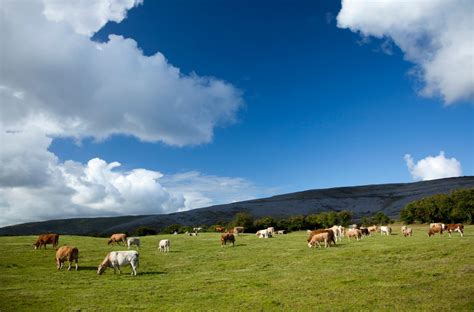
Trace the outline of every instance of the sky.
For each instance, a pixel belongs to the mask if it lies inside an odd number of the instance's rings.
[[[0,0],[0,212],[0,226],[24,222],[63,218],[167,213],[309,189],[385,183],[402,183],[474,174],[474,2],[465,0],[359,1],[180,1],[101,0],[95,1],[19,0]]]

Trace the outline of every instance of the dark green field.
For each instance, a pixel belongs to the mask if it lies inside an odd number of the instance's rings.
[[[259,239],[250,233],[239,236],[235,247],[220,248],[219,234],[206,233],[196,237],[164,235],[142,237],[138,277],[130,277],[130,267],[123,269],[124,274],[115,276],[110,268],[101,276],[96,275],[97,266],[109,251],[127,248],[108,246],[106,238],[60,236],[60,245],[76,245],[80,251],[79,271],[55,270],[54,250],[49,246],[47,250],[33,250],[32,245],[36,236],[0,237],[0,311],[66,311],[157,310],[270,311],[276,310],[297,311],[340,310],[437,310],[444,306],[443,311],[474,311],[474,226],[467,226],[464,239],[457,233],[451,237],[426,237],[426,226],[414,227],[414,238],[405,238],[399,234],[399,226],[394,226],[394,234],[390,237],[373,236],[358,242],[345,240],[336,247],[326,249],[309,249],[306,244],[306,232],[298,232],[269,239]],[[158,241],[163,238],[170,238],[172,252],[168,254],[159,253],[157,249]]]

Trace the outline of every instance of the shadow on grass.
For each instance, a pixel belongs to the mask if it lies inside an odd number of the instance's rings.
[[[84,270],[96,271],[98,270],[98,266],[81,266],[80,263],[78,269],[79,271]]]
[[[153,271],[151,272],[138,272],[137,275],[157,275],[168,274],[165,272],[157,271]]]

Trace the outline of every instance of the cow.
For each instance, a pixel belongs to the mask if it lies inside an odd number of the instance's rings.
[[[127,244],[127,234],[119,233],[115,233],[117,234],[112,234],[109,240],[108,239],[108,244],[118,244],[120,243]]]
[[[411,237],[412,235],[412,229],[408,227],[404,226],[404,230],[403,228],[402,233],[404,236],[405,237],[409,237],[407,236]]]
[[[369,232],[368,228],[364,227],[360,227],[360,229],[362,237],[365,237],[370,235],[370,230]]]
[[[362,234],[361,230],[354,228],[350,229],[346,232],[346,235],[349,240],[351,240],[352,237],[355,237],[357,241],[361,238]]]
[[[260,238],[267,238],[272,237],[271,233],[267,230],[269,229],[263,229],[265,230],[260,230],[256,232],[256,235]]]
[[[190,232],[186,231],[185,234],[189,236],[192,236],[197,237],[198,235],[198,233],[196,232]]]
[[[308,247],[312,248],[313,247],[317,244],[319,249],[321,247],[320,243],[323,242],[324,242],[326,249],[328,246],[330,232],[325,232],[321,233],[313,235],[308,243]]]
[[[330,229],[321,229],[317,230],[311,231],[307,240],[308,244],[310,242],[313,236],[322,233],[328,233],[328,242],[329,244],[333,243],[335,245],[336,243],[335,238],[334,231]]]
[[[130,237],[132,238],[127,238],[127,245],[129,250],[132,245],[138,246],[136,247],[140,248],[141,241],[140,240],[138,237]]]
[[[115,275],[117,269],[121,275],[120,267],[126,265],[130,264],[132,269],[131,275],[136,277],[137,273],[136,270],[139,264],[139,253],[134,250],[129,250],[125,251],[113,251],[109,253],[98,267],[97,274],[100,275],[104,272],[107,267],[113,267]]]
[[[392,232],[392,230],[390,226],[381,226],[380,229],[381,235],[388,235],[390,236]]]
[[[216,232],[222,232],[220,233],[225,232],[225,228],[221,226],[216,226],[215,229]]]
[[[195,233],[202,231],[202,227],[194,227],[193,230]]]
[[[430,223],[430,227],[428,231],[428,235],[429,237],[433,236],[437,233],[439,233],[441,237],[443,233],[443,228],[442,224],[434,224],[433,227]]]
[[[342,241],[342,237],[344,234],[344,228],[341,226],[334,225],[333,227],[329,228],[329,229],[333,231],[335,236],[336,241]]]
[[[279,230],[275,232],[277,233],[275,234],[280,234],[278,235],[282,234],[286,234],[286,231],[284,230]]]
[[[52,244],[54,249],[55,248],[56,248],[58,244],[59,240],[59,234],[42,234],[38,236],[37,240],[33,245],[35,250],[38,249],[40,249],[43,245],[44,247],[45,250],[47,244]]]
[[[232,244],[233,247],[235,243],[235,238],[234,234],[230,233],[225,233],[221,235],[221,246],[223,247],[227,245],[227,242],[233,243]]]
[[[275,231],[274,227],[268,227],[267,230],[271,238],[273,235],[275,235]]]
[[[238,226],[233,228],[233,233],[237,235],[241,234],[239,233],[244,233],[244,227]]]
[[[72,262],[75,262],[75,269],[77,272],[78,268],[78,259],[79,253],[78,248],[74,247],[66,246],[61,246],[56,252],[56,258],[57,270],[61,270],[65,261],[68,261],[69,265],[68,267],[68,271],[70,271]]]
[[[170,241],[167,239],[162,239],[164,240],[160,240],[159,245],[159,251],[162,252],[169,252],[170,250]]]
[[[378,228],[377,225],[374,225],[370,226],[366,229],[368,229],[370,233],[377,232]]]
[[[461,223],[457,224],[447,224],[445,227],[445,228],[448,233],[449,237],[451,237],[451,233],[456,231],[460,233],[461,237],[463,237],[464,228],[463,224],[459,224]]]

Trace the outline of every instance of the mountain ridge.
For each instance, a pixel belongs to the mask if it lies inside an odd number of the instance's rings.
[[[276,218],[283,218],[295,215],[305,215],[329,211],[335,211],[348,210],[353,212],[355,221],[380,211],[393,218],[398,218],[400,210],[411,201],[436,194],[446,194],[456,189],[474,187],[474,176],[461,177],[406,183],[373,184],[358,186],[350,186],[321,189],[313,189],[227,204],[216,205],[180,212],[156,215],[123,216],[91,218],[76,218],[24,223],[0,228],[0,235],[30,235],[45,232],[55,232],[63,234],[76,234],[81,235],[102,234],[125,231],[131,231],[140,226],[145,226],[160,230],[171,224],[192,225],[209,225],[231,221],[237,212],[246,212],[257,218],[268,216]]]

